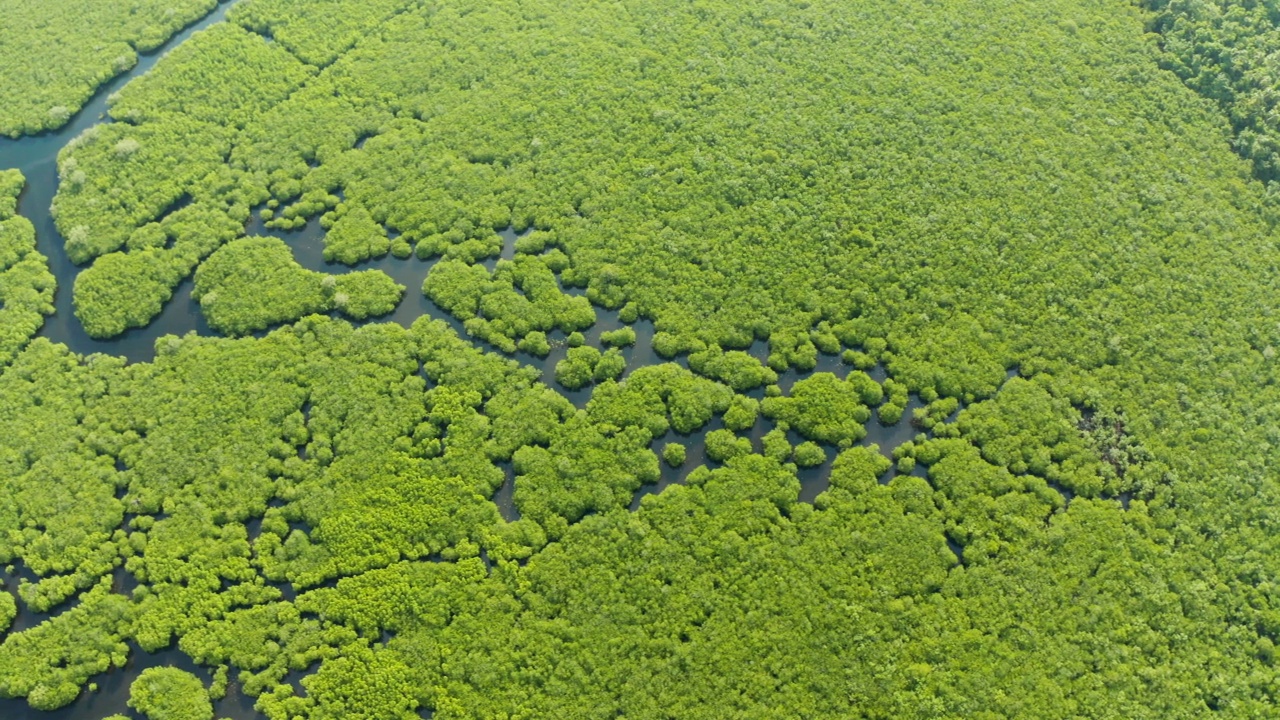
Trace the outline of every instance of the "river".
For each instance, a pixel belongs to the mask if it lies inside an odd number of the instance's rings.
[[[106,117],[108,97],[134,78],[150,70],[164,54],[200,30],[225,19],[229,9],[241,0],[223,0],[209,15],[174,36],[155,52],[140,55],[135,68],[105,84],[62,130],[15,140],[0,137],[0,168],[20,168],[28,183],[19,199],[18,211],[35,225],[38,250],[46,256],[58,284],[54,312],[38,334],[82,354],[103,353],[124,357],[131,362],[151,361],[157,338],[191,332],[213,336],[192,296],[191,278],[181,283],[159,317],[144,328],[132,329],[109,341],[90,338],[73,312],[72,289],[78,269],[67,257],[49,209],[58,187],[57,155],[64,146],[88,128],[111,119]],[[256,218],[245,228],[251,235],[271,235],[287,241],[301,266],[334,274],[372,268],[382,270],[406,287],[405,296],[393,313],[373,321],[398,323],[406,327],[423,315],[442,318],[465,337],[461,323],[438,308],[421,293],[422,282],[435,261],[400,260],[388,255],[351,268],[323,261],[323,231],[314,220],[298,231],[267,230]],[[54,712],[34,711],[22,700],[0,700],[0,717],[12,720],[97,720],[113,714],[137,717],[126,705],[129,685],[144,668],[172,665],[193,672],[208,684],[211,672],[198,666],[176,648],[149,655],[133,645],[126,669],[96,676],[97,692],[84,692],[74,704]],[[674,469],[663,462],[660,482],[641,488],[630,507],[636,509],[645,495],[656,493],[670,485],[683,482],[691,470],[706,463],[705,434],[724,425],[718,417],[705,428],[688,436],[672,432],[651,442],[655,452],[670,440],[683,443],[689,452],[685,463]],[[644,320],[631,324],[638,337],[635,346],[624,349],[628,371],[664,361],[653,351],[654,324]],[[918,432],[905,419],[892,427],[871,420],[863,445],[877,444],[885,455]],[[216,717],[234,720],[256,720],[262,716],[253,710],[253,700],[238,693],[233,674],[228,696],[214,704]],[[801,500],[811,501],[828,486],[834,450],[826,447],[827,461],[822,466],[800,470]],[[518,352],[519,361],[540,368],[548,385],[554,385],[554,367],[567,353],[563,342],[556,342],[550,355],[542,359]],[[778,383],[786,390],[799,378],[815,372],[833,372],[843,377],[849,371],[836,356],[821,355],[817,368],[807,373],[785,372]],[[599,347],[601,333],[623,327],[617,312],[597,308],[598,322],[584,334],[589,344]],[[493,499],[507,520],[519,517],[514,506],[512,472],[506,465],[508,479]],[[29,629],[49,617],[22,609],[10,632]],[[584,407],[591,393],[590,388],[561,392],[578,407]],[[772,424],[761,416],[747,434],[757,444]],[[516,233],[506,230],[502,258],[513,256]],[[767,345],[758,341],[748,350],[761,361],[767,357]],[[17,577],[6,579],[4,591],[14,593]],[[923,404],[913,396],[905,417]],[[871,372],[878,381],[885,378],[883,367]],[[563,340],[563,333],[548,333],[551,340]],[[881,481],[886,482],[895,474],[891,469]],[[582,290],[567,288],[566,293],[581,294]],[[761,398],[762,388],[749,394]],[[491,270],[497,258],[485,262]],[[793,431],[792,443],[802,441]]]

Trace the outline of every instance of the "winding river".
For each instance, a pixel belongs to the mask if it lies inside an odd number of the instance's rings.
[[[67,257],[49,209],[58,186],[56,163],[59,151],[70,141],[97,123],[110,122],[106,115],[109,96],[131,80],[152,68],[164,54],[202,29],[223,20],[237,0],[223,0],[209,15],[174,36],[156,52],[140,55],[135,68],[102,86],[87,105],[60,131],[14,140],[0,137],[0,168],[19,168],[27,178],[27,185],[19,200],[18,211],[35,225],[38,250],[46,256],[58,283],[54,315],[46,319],[40,335],[82,354],[103,353],[121,356],[134,363],[153,360],[155,340],[163,336],[191,332],[213,335],[191,295],[192,280],[183,281],[158,318],[145,328],[133,329],[109,341],[90,338],[74,314],[71,291],[78,269]],[[352,268],[323,262],[323,232],[314,220],[299,231],[268,231],[255,219],[247,228],[248,234],[279,236],[291,246],[299,263],[309,269],[332,273],[374,268],[384,271],[406,287],[405,297],[393,313],[375,321],[408,325],[423,315],[442,318],[465,337],[460,322],[444,313],[419,291],[433,261],[399,260],[388,255]],[[0,717],[12,720],[96,720],[114,714],[137,717],[126,705],[129,685],[144,668],[172,665],[192,672],[208,683],[211,675],[175,648],[151,655],[133,646],[127,668],[95,677],[97,692],[84,692],[74,704],[54,712],[33,711],[23,700],[0,700]],[[687,437],[672,433],[654,440],[652,446],[658,452],[667,441],[679,441],[688,447],[688,461],[678,469],[663,464],[660,482],[642,487],[631,506],[638,509],[642,497],[684,480],[690,470],[706,463],[705,433],[724,426],[718,417],[706,428]],[[664,361],[652,351],[653,323],[644,320],[631,325],[637,334],[637,345],[624,350],[629,370]],[[917,433],[907,421],[887,428],[872,420],[862,445],[877,444],[885,454]],[[263,717],[253,710],[253,699],[239,694],[233,681],[227,697],[215,703],[215,716],[235,720],[254,720]],[[799,471],[802,487],[800,500],[811,501],[827,487],[834,451],[827,447],[828,461],[821,466]],[[544,360],[520,353],[517,359],[541,369],[548,386],[554,383],[554,365],[566,355],[564,343],[558,343]],[[599,347],[600,333],[622,327],[617,312],[597,309],[598,322],[585,333],[588,343]],[[518,517],[512,501],[512,471],[507,465],[508,481],[493,498],[505,518]],[[22,609],[10,632],[32,628],[49,616]],[[814,372],[834,372],[843,377],[848,371],[835,356],[823,356]],[[563,393],[580,408],[590,397],[590,388]],[[762,417],[747,434],[757,443],[770,426]],[[503,257],[512,257],[516,234],[506,230]],[[786,390],[803,374],[785,373],[778,383]],[[749,351],[762,360],[768,355],[765,343],[757,342]],[[121,570],[117,577],[118,589],[126,592],[130,579]],[[4,578],[5,591],[14,592],[18,577]],[[913,397],[906,414],[923,405]],[[872,375],[883,381],[884,370],[878,367]],[[563,339],[561,334],[550,333],[552,339]],[[762,389],[750,394],[762,398]],[[491,270],[496,258],[485,263]],[[793,443],[802,439],[792,433]]]

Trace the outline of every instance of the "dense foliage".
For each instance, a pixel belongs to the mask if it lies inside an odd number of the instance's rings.
[[[220,0],[100,0],[72,2],[31,2],[27,0],[3,0],[0,4],[0,16],[6,20],[0,26],[0,86],[0,135],[15,137],[60,128],[85,104],[99,86],[135,66],[138,52],[153,51],[177,31],[211,11]]]
[[[523,345],[533,350],[542,346],[547,331],[557,329],[567,334],[590,327],[596,320],[595,312],[587,298],[564,294],[553,271],[556,267],[554,256],[534,256],[520,255],[513,261],[499,260],[492,274],[482,266],[455,259],[441,260],[432,267],[421,290],[439,306],[466,323],[468,333],[509,353]],[[627,344],[623,335],[612,335],[609,344]],[[593,362],[586,372],[589,377]]]
[[[1219,105],[1229,118],[1235,135],[1234,146],[1240,154],[1252,162],[1256,176],[1270,185],[1280,179],[1280,76],[1275,54],[1280,50],[1280,9],[1273,2],[1241,2],[1229,0],[1143,0],[1142,4],[1154,12],[1150,25],[1160,36],[1165,55],[1161,63],[1177,74],[1190,87]]]
[[[36,250],[35,230],[30,221],[16,214],[17,200],[26,181],[17,170],[0,170],[0,368],[10,362],[43,325],[45,316],[54,313],[53,303],[56,281],[48,269],[47,259]]]
[[[1140,8],[1103,0],[699,2],[245,0],[228,23],[197,35],[118,95],[112,117],[61,153],[57,222],[77,263],[76,312],[98,336],[146,323],[187,275],[214,329],[236,336],[295,321],[259,338],[162,337],[155,362],[131,364],[34,339],[0,373],[0,557],[35,574],[17,587],[21,606],[53,615],[0,643],[0,693],[48,708],[66,705],[95,674],[125,665],[130,648],[176,648],[253,697],[270,720],[349,718],[598,717],[1268,717],[1280,703],[1274,644],[1280,629],[1275,279],[1280,260],[1265,188],[1231,150],[1232,123],[1160,65]],[[311,313],[339,310],[356,319],[388,311],[404,291],[382,273],[319,274],[297,265],[285,240],[240,237],[254,213],[270,228],[325,227],[327,258],[351,263],[387,254],[435,260],[422,289],[469,337],[440,320],[359,326]],[[135,706],[180,713],[167,691],[200,698],[190,675],[140,676]],[[581,408],[507,353],[554,358],[552,375]],[[630,327],[592,335],[601,307]],[[682,481],[627,508],[667,471]],[[505,520],[491,498],[510,486],[515,512]],[[515,229],[515,258],[485,266]],[[901,439],[890,449],[865,446],[870,429]],[[117,572],[140,582],[129,594],[113,591]],[[672,361],[628,367],[648,349]],[[641,319],[657,331],[643,348]]]
[[[129,705],[142,713],[150,720],[213,720],[214,713],[208,696],[201,681],[190,673],[174,668],[148,668],[141,673],[131,686]]]
[[[239,239],[219,249],[196,273],[193,297],[198,300],[211,327],[230,335],[240,335],[311,314],[335,309],[356,320],[389,313],[399,302],[405,289],[380,270],[367,270],[334,276],[307,270],[296,263],[287,245],[274,237]]]
[[[879,405],[884,393],[880,386],[863,373],[856,371],[843,380],[830,373],[818,373],[796,383],[789,397],[767,397],[762,406],[765,415],[794,428],[807,438],[846,447],[865,436],[866,432],[863,426],[870,418],[871,414],[867,406]]]

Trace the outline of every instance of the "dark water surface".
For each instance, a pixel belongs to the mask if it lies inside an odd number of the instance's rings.
[[[67,143],[95,124],[106,122],[108,96],[151,68],[164,54],[196,32],[224,19],[229,9],[240,0],[222,0],[213,13],[179,33],[157,51],[140,56],[136,67],[104,85],[86,106],[60,131],[17,140],[0,138],[0,168],[19,168],[28,181],[17,209],[35,225],[38,250],[46,256],[58,283],[54,315],[46,319],[40,335],[82,354],[107,353],[135,362],[153,360],[155,340],[167,335],[213,335],[191,295],[193,280],[182,281],[160,315],[145,328],[133,329],[112,340],[96,340],[88,336],[73,311],[72,289],[78,269],[67,257],[49,209],[58,187],[57,154]],[[393,312],[370,322],[394,322],[406,327],[425,314],[447,322],[464,338],[463,324],[439,309],[421,293],[422,283],[436,260],[397,259],[389,255],[350,267],[323,261],[323,231],[315,220],[296,231],[268,230],[256,217],[246,228],[247,234],[277,236],[290,245],[299,264],[311,270],[335,274],[378,268],[406,287],[404,297]],[[175,647],[152,655],[132,644],[127,667],[96,676],[97,692],[84,692],[74,704],[54,712],[34,711],[22,700],[0,700],[0,720],[96,720],[114,714],[139,717],[126,706],[129,684],[146,668],[172,665],[194,673],[207,684],[211,681],[210,671],[195,664]],[[683,483],[693,469],[707,463],[706,434],[724,426],[718,417],[702,429],[686,436],[670,431],[650,444],[658,454],[668,441],[686,445],[687,461],[675,469],[660,461],[661,479],[638,490],[630,507],[637,509],[645,495],[656,494],[672,484]],[[860,445],[876,444],[884,455],[919,432],[909,424],[912,411],[924,405],[914,395],[900,423],[884,427],[874,417],[867,425],[868,434]],[[626,375],[638,368],[666,361],[653,351],[654,324],[642,319],[632,324],[638,338],[634,346],[621,349],[627,360]],[[233,672],[227,697],[215,703],[215,717],[236,720],[256,720],[262,716],[252,709],[254,700],[239,693]],[[554,366],[567,355],[564,333],[548,332],[553,351],[544,359],[517,352],[516,359],[541,370],[544,382],[554,387]],[[826,447],[827,459],[821,466],[800,470],[801,501],[811,501],[828,486],[835,449]],[[782,373],[778,384],[788,392],[796,380],[816,372],[832,372],[844,378],[850,369],[835,356],[821,355],[814,371]],[[623,327],[617,312],[597,308],[597,323],[583,333],[588,344],[601,348],[600,334]],[[503,466],[507,479],[493,498],[504,518],[516,520],[513,471],[509,462]],[[36,626],[50,616],[26,611],[19,602],[20,612],[11,629],[0,637]],[[747,433],[758,451],[761,439],[773,424],[761,416]],[[576,391],[559,390],[577,407],[584,408],[591,394],[590,386]],[[1,576],[4,592],[15,593],[20,578],[36,579],[20,567],[17,576]],[[500,258],[513,258],[516,233],[507,229]],[[134,581],[123,570],[116,572],[117,591],[129,593]],[[757,341],[748,351],[763,362],[767,357],[767,344]],[[56,608],[54,614],[68,611],[78,602],[73,599]],[[880,382],[885,378],[883,367],[870,373]],[[491,258],[483,263],[491,271],[499,258]],[[581,289],[564,288],[568,294],[582,295]],[[803,440],[793,432],[790,437],[794,445]],[[896,471],[890,470],[881,481],[887,482]],[[762,389],[748,394],[760,399]],[[674,360],[687,367],[687,358]]]
[[[116,339],[101,341],[90,338],[74,315],[71,290],[78,269],[68,259],[49,210],[58,186],[57,156],[61,148],[88,128],[111,119],[105,117],[108,97],[136,77],[151,69],[166,53],[198,31],[225,19],[228,10],[240,0],[223,0],[210,14],[178,33],[156,51],[139,55],[136,67],[103,85],[86,105],[59,131],[18,139],[0,138],[0,168],[18,168],[28,181],[18,203],[18,212],[35,225],[38,250],[47,257],[58,284],[54,315],[46,319],[40,335],[66,345],[77,353],[109,353],[140,362],[154,358],[154,340],[168,334],[184,334],[188,331],[211,334],[191,296],[191,280],[183,282],[163,311],[147,328],[131,330]],[[131,643],[128,663],[123,671],[113,670],[91,679],[99,686],[97,692],[83,692],[75,703],[54,712],[33,711],[24,700],[0,700],[0,718],[7,720],[97,720],[114,714],[141,717],[127,707],[129,685],[144,670],[151,667],[177,667],[194,673],[208,685],[212,675],[174,647],[151,655]],[[216,717],[234,720],[258,720],[262,716],[253,710],[254,699],[240,694],[233,677],[226,697],[214,704]],[[51,615],[28,611],[19,601],[19,613],[12,626],[2,637],[37,626]],[[4,591],[15,595],[19,579],[35,580],[29,571],[19,567],[15,576],[2,576]],[[133,582],[122,569],[116,575],[117,590],[127,592]],[[57,607],[53,614],[63,613],[76,606],[75,598]]]
[[[220,0],[220,4],[207,16],[174,36],[156,51],[140,55],[134,68],[103,85],[85,106],[59,131],[18,139],[0,138],[0,168],[18,168],[26,175],[27,184],[18,204],[18,212],[35,225],[38,250],[48,258],[50,269],[57,279],[56,313],[46,319],[40,335],[66,345],[78,353],[107,353],[125,357],[132,361],[144,361],[154,358],[154,340],[168,334],[183,334],[189,330],[210,334],[209,330],[191,297],[191,281],[187,280],[179,287],[161,315],[145,328],[133,329],[111,340],[96,340],[88,336],[73,312],[72,289],[77,270],[63,251],[63,239],[56,229],[49,209],[58,186],[57,155],[64,146],[87,129],[110,119],[105,117],[109,96],[133,79],[149,70],[169,51],[198,31],[223,20],[230,8],[241,0]]]

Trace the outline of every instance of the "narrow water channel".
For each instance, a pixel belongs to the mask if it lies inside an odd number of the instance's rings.
[[[99,340],[89,337],[73,312],[72,289],[79,268],[69,261],[49,210],[58,187],[57,155],[66,144],[94,125],[111,120],[106,115],[109,96],[154,66],[162,56],[196,32],[222,20],[239,0],[223,0],[209,15],[182,31],[155,52],[141,55],[135,68],[105,84],[67,126],[56,132],[15,140],[0,137],[0,168],[19,168],[28,180],[17,209],[35,225],[38,250],[46,256],[58,283],[54,315],[46,319],[40,335],[82,354],[106,353],[137,362],[153,360],[155,340],[166,335],[191,333],[213,335],[191,294],[193,281],[183,281],[160,315],[144,328],[130,330],[115,339]],[[291,247],[299,264],[311,270],[335,274],[378,268],[407,288],[395,311],[371,322],[394,322],[407,327],[424,315],[441,318],[466,338],[462,323],[440,310],[421,293],[422,283],[435,261],[401,260],[388,255],[350,267],[323,261],[323,232],[315,220],[296,231],[267,230],[256,217],[245,229],[248,234],[280,237]],[[150,655],[132,644],[127,667],[96,676],[96,691],[83,693],[74,704],[54,712],[33,711],[24,700],[0,700],[0,718],[11,720],[97,720],[115,714],[138,718],[127,706],[129,684],[146,668],[169,665],[193,672],[208,685],[211,673],[174,648]],[[706,427],[686,436],[671,431],[650,445],[658,453],[666,442],[681,442],[688,450],[687,461],[675,469],[663,463],[660,481],[640,488],[630,506],[638,509],[643,497],[684,481],[691,470],[707,463],[706,433],[724,426],[718,417]],[[545,383],[560,390],[577,408],[585,407],[592,388],[568,392],[554,384],[554,367],[567,354],[563,333],[552,332],[553,349],[545,359],[518,352],[515,358],[540,370]],[[636,345],[623,349],[628,372],[665,361],[653,351],[654,323],[642,320],[631,325],[637,336]],[[906,419],[893,426],[882,426],[873,417],[862,445],[876,444],[886,456],[898,445],[913,438],[917,431]],[[227,697],[215,703],[215,716],[232,720],[256,720],[262,717],[253,708],[254,699],[240,694],[233,676]],[[828,486],[835,450],[826,447],[827,459],[821,466],[800,470],[801,501],[811,501]],[[806,373],[784,372],[778,383],[787,392],[796,380],[816,372],[832,372],[843,378],[850,370],[835,356],[822,355],[816,368]],[[587,343],[600,348],[600,334],[623,327],[617,312],[597,308],[597,323],[585,332]],[[493,498],[504,518],[516,519],[513,471],[506,465],[507,480]],[[32,628],[49,617],[23,609],[7,634]],[[747,434],[756,446],[772,424],[761,416]],[[504,230],[502,258],[513,257],[516,232]],[[20,576],[0,576],[4,592],[15,593]],[[759,341],[748,351],[763,361],[767,356],[767,347]],[[904,417],[923,404],[913,396]],[[58,614],[75,605],[73,600],[55,609]],[[117,578],[126,593],[130,578]],[[492,271],[497,257],[483,263]],[[883,369],[876,369],[877,380],[884,380]],[[567,288],[569,294],[582,294],[582,290]],[[792,432],[793,444],[802,440]],[[675,360],[688,367],[685,357]],[[751,394],[762,398],[762,389]]]
[[[18,168],[26,176],[27,184],[18,202],[18,212],[32,222],[36,229],[37,249],[48,258],[50,268],[58,283],[54,315],[47,318],[39,335],[66,345],[79,354],[102,353],[118,355],[135,362],[154,358],[154,340],[166,334],[185,334],[189,329],[208,334],[209,330],[190,295],[190,281],[183,283],[160,317],[145,328],[131,330],[111,340],[96,340],[88,336],[73,312],[72,288],[78,269],[68,258],[63,248],[63,239],[54,224],[50,209],[58,187],[57,158],[62,148],[90,127],[110,120],[106,115],[109,97],[130,81],[151,69],[165,54],[200,30],[225,19],[228,11],[241,0],[221,0],[220,4],[204,18],[175,35],[156,51],[139,55],[136,67],[103,85],[84,107],[59,131],[18,139],[0,138],[0,169]]]
[[[89,337],[74,314],[71,289],[78,269],[65,255],[62,238],[55,226],[49,209],[58,186],[57,155],[66,144],[92,126],[107,121],[107,98],[130,81],[154,67],[161,57],[200,30],[221,21],[239,0],[221,0],[215,10],[177,34],[155,51],[139,55],[135,67],[105,84],[62,130],[19,139],[0,138],[0,168],[18,168],[28,180],[18,204],[18,212],[35,225],[38,250],[46,256],[58,284],[54,315],[47,318],[39,335],[64,344],[77,353],[109,353],[140,362],[154,357],[154,340],[166,334],[183,334],[190,330],[211,334],[190,294],[190,280],[182,285],[161,316],[147,328],[132,330],[115,339],[103,341]],[[211,679],[209,669],[201,668],[176,648],[149,655],[133,644],[124,671],[110,671],[95,677],[97,692],[84,692],[75,703],[54,712],[35,711],[22,699],[0,700],[0,718],[7,720],[97,720],[114,714],[141,717],[128,708],[129,686],[143,669],[171,665],[194,673],[208,684]],[[258,720],[263,717],[253,709],[254,698],[241,695],[233,682],[226,697],[215,703],[215,716],[232,720]],[[50,615],[30,612],[19,602],[19,615],[4,636],[37,626]],[[14,593],[23,573],[21,569],[15,576],[2,576],[4,592]],[[74,599],[54,610],[59,614],[74,606]],[[132,578],[117,577],[122,587]]]

